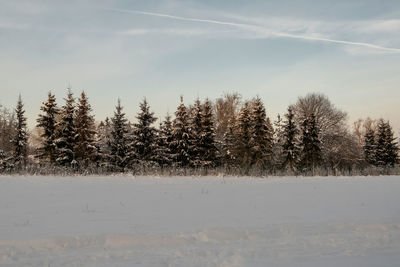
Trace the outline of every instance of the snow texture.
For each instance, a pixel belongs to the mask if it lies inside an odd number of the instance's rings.
[[[0,266],[222,266],[398,266],[400,258],[400,177],[284,178],[228,178],[184,177],[174,178],[126,177],[117,176],[113,177],[0,177]]]

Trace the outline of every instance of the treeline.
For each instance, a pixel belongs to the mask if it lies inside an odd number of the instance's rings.
[[[119,100],[112,117],[96,124],[86,93],[82,92],[77,100],[69,89],[62,106],[58,105],[55,97],[50,91],[47,98],[42,104],[36,127],[32,133],[28,133],[24,108],[20,96],[14,113],[2,108],[0,120],[1,133],[0,148],[0,172],[15,173],[95,173],[172,174],[176,175],[183,174],[276,175],[321,175],[399,173],[398,146],[389,122],[382,119],[375,121],[370,119],[356,121],[353,131],[348,130],[346,113],[338,109],[324,95],[312,93],[299,98],[295,104],[289,106],[283,118],[279,116],[273,123],[268,116],[263,103],[259,97],[243,101],[239,94],[228,94],[214,101],[197,99],[193,104],[185,106],[182,96],[173,118],[169,114],[155,127],[157,120],[145,98],[140,104],[140,109],[134,123],[128,121]]]

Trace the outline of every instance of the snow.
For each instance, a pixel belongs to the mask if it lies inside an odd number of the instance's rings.
[[[2,176],[0,180],[0,266],[328,266],[398,266],[400,259],[400,177],[367,177],[263,178],[181,177],[162,178],[117,176],[111,177],[11,177]]]

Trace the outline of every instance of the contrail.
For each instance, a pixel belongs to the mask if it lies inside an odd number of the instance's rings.
[[[245,29],[254,32],[259,32],[271,36],[296,39],[309,40],[350,45],[366,47],[381,50],[388,52],[396,53],[400,53],[400,48],[394,48],[386,47],[370,43],[349,41],[319,37],[298,34],[294,34],[283,32],[272,31],[267,28],[260,26],[249,24],[229,22],[224,21],[204,19],[184,17],[166,14],[150,12],[141,11],[137,10],[113,9],[106,9],[109,10],[123,13],[140,14],[150,16],[162,17],[165,18],[184,21],[197,22],[230,26]]]

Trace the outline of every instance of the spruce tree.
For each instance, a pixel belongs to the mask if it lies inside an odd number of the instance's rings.
[[[65,98],[65,105],[61,108],[60,113],[60,120],[57,125],[57,138],[55,142],[57,146],[57,163],[63,166],[70,166],[75,157],[74,155],[75,139],[76,134],[75,119],[75,101],[72,93],[70,89],[68,89],[67,98]]]
[[[397,164],[399,159],[398,155],[399,147],[398,149],[398,144],[394,135],[392,128],[389,123],[390,122],[386,122],[386,138],[385,155],[386,165],[391,166],[389,167],[394,167],[395,164]]]
[[[108,157],[110,154],[110,150],[108,144],[108,140],[110,139],[111,133],[111,125],[110,121],[108,117],[103,121],[105,122],[101,121],[97,127],[97,129],[95,137],[96,154],[97,155],[96,160],[98,166],[107,167],[109,167],[108,161]]]
[[[57,123],[56,118],[59,112],[57,107],[56,100],[55,96],[49,92],[47,101],[43,102],[43,106],[39,109],[45,114],[40,114],[37,120],[38,124],[36,125],[44,130],[41,136],[43,140],[42,146],[38,150],[37,157],[43,160],[47,161],[51,163],[55,163],[57,158],[57,151],[55,142],[56,138],[56,127]]]
[[[222,146],[223,154],[223,161],[226,166],[227,167],[231,167],[235,165],[237,153],[236,144],[237,146],[237,137],[235,129],[236,123],[235,119],[230,119],[227,124],[226,132],[224,134],[223,142]]]
[[[375,132],[373,128],[371,126],[366,132],[364,138],[364,144],[363,148],[364,152],[364,157],[366,162],[372,165],[377,165],[376,160],[376,151],[375,136]]]
[[[96,156],[95,135],[95,128],[94,119],[90,112],[92,110],[84,91],[83,90],[80,97],[78,100],[78,105],[76,113],[75,124],[76,132],[75,139],[75,143],[74,150],[76,159],[81,163],[87,166],[90,162],[94,160]]]
[[[26,121],[26,117],[24,115],[25,111],[23,108],[23,104],[20,95],[18,101],[15,111],[17,117],[16,126],[16,132],[14,137],[12,141],[14,149],[13,153],[13,157],[14,163],[16,168],[19,169],[27,164],[28,137]]]
[[[212,109],[212,104],[210,100],[206,99],[206,100],[201,107],[202,108],[201,125],[202,126],[200,138],[199,148],[201,164],[202,167],[212,167],[218,165],[218,152],[215,139],[216,135],[214,124]]]
[[[298,161],[299,152],[298,141],[298,136],[299,132],[296,126],[294,119],[294,115],[292,107],[289,107],[287,113],[285,116],[286,120],[283,126],[283,142],[282,146],[283,150],[283,156],[284,160],[282,166],[285,169],[287,169],[293,172]]]
[[[398,159],[398,150],[397,143],[394,138],[392,129],[389,123],[381,119],[378,124],[377,129],[377,136],[375,156],[376,165],[385,167],[386,166],[392,167],[397,163]]]
[[[178,166],[183,167],[188,167],[191,163],[192,145],[191,141],[192,139],[190,130],[189,125],[189,116],[186,107],[183,102],[183,97],[181,97],[181,102],[177,109],[175,113],[175,118],[173,122],[172,137],[171,147],[172,149],[174,163]]]
[[[128,121],[125,117],[125,113],[122,112],[123,106],[122,108],[121,104],[119,99],[116,108],[113,118],[111,120],[111,129],[110,138],[108,142],[109,149],[110,151],[109,160],[108,160],[113,170],[124,171],[126,167],[130,164],[131,158],[131,150],[129,136],[129,128]]]
[[[158,131],[157,132],[157,146],[155,154],[156,159],[155,159],[161,167],[166,167],[171,165],[173,161],[171,148],[172,136],[172,123],[171,118],[169,114],[167,114],[164,121],[160,123],[160,126]]]
[[[194,167],[200,167],[202,164],[202,160],[203,152],[202,145],[203,139],[202,141],[203,130],[202,119],[203,119],[201,102],[198,98],[195,102],[191,112],[190,129],[191,133],[192,150],[191,161]]]
[[[315,115],[312,113],[309,118],[307,118],[303,121],[302,128],[302,138],[301,142],[302,150],[302,156],[301,165],[306,169],[310,169],[314,173],[315,168],[321,163],[321,147],[320,149],[321,142],[319,139],[319,130],[317,126],[316,119]]]
[[[250,104],[247,100],[239,112],[238,117],[236,121],[236,132],[235,153],[235,157],[239,166],[247,170],[249,169],[252,162],[252,127],[251,123],[252,123],[250,116],[250,108],[251,108]]]
[[[138,121],[133,127],[133,134],[132,138],[133,140],[132,147],[134,151],[135,156],[138,161],[154,161],[157,147],[156,138],[156,129],[151,125],[158,119],[154,116],[154,112],[150,112],[150,108],[145,98],[142,103],[140,103],[140,111],[136,117]]]
[[[266,116],[265,108],[260,98],[258,97],[252,101],[250,114],[251,136],[250,140],[251,154],[251,164],[260,169],[265,169],[272,166],[272,136],[273,134],[269,120]]]

